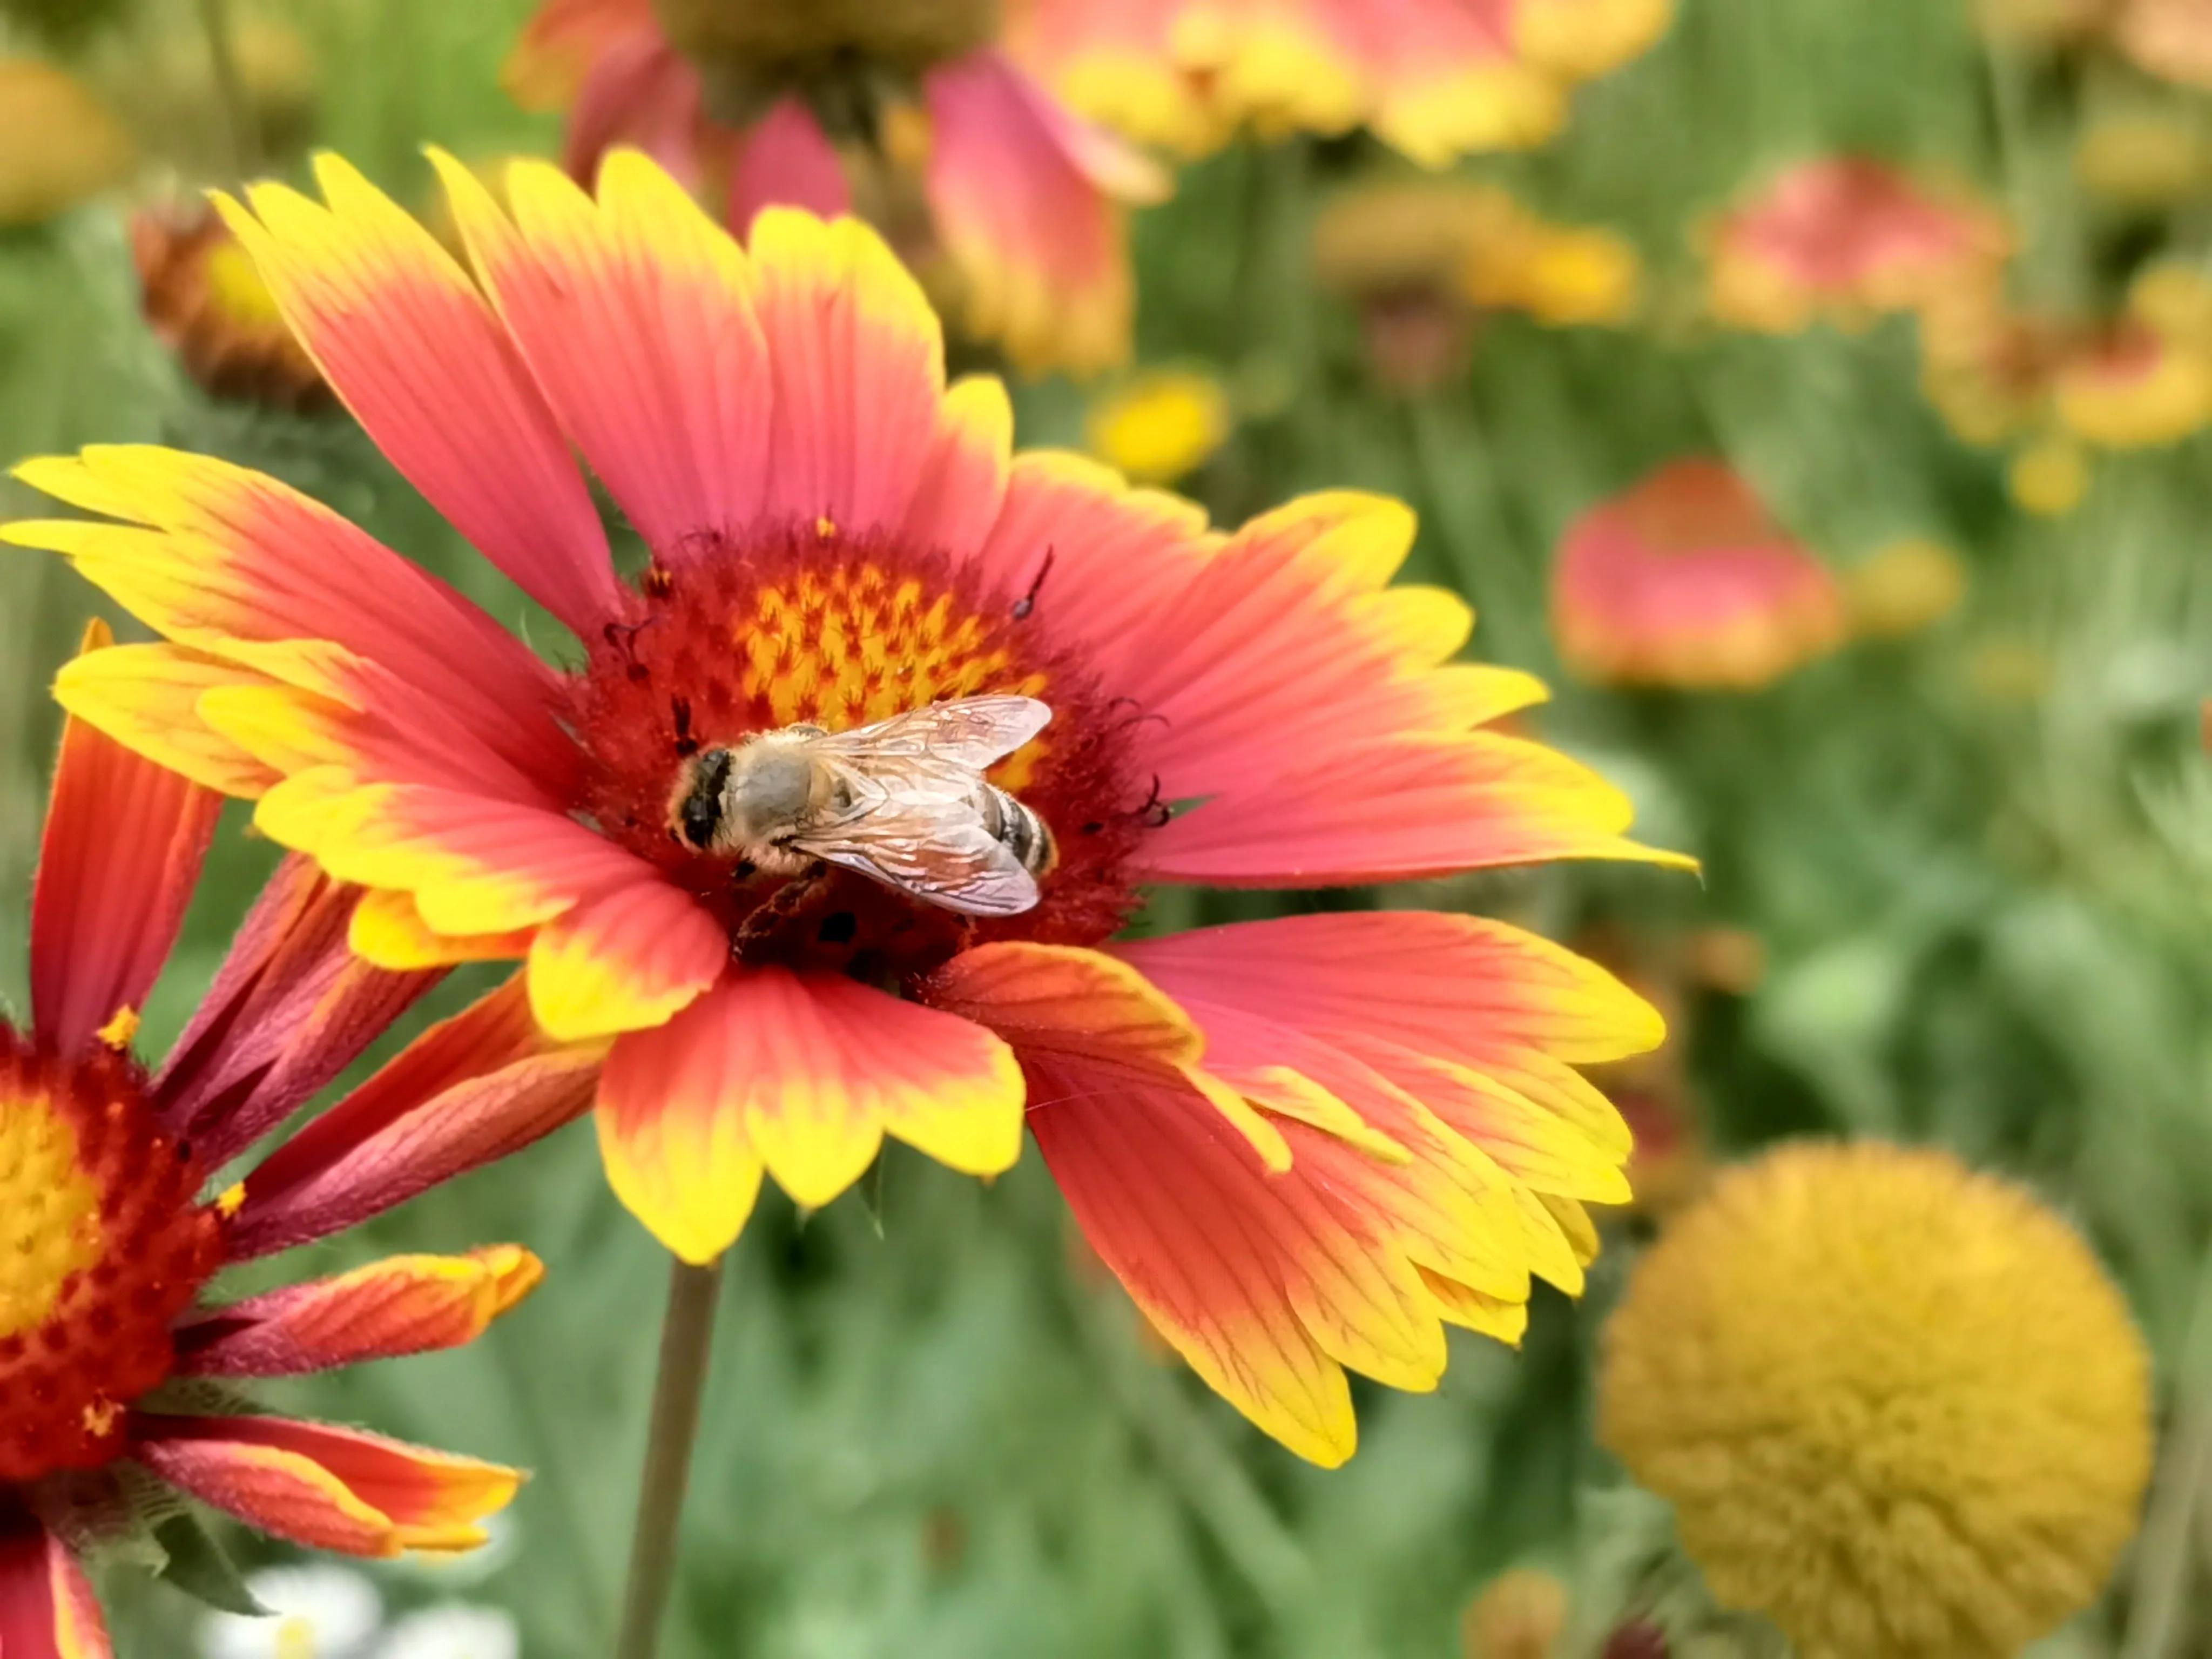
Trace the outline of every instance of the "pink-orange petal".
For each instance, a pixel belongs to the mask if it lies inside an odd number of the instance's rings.
[[[840,157],[803,100],[795,95],[779,99],[744,135],[732,167],[726,222],[739,234],[746,231],[763,208],[777,205],[799,208],[827,219],[851,211],[851,192]]]
[[[1114,653],[1135,651],[1137,641],[1195,576],[1214,544],[1201,507],[1164,491],[1133,488],[1114,471],[1080,454],[1042,450],[1020,453],[1012,459],[1000,515],[975,560],[981,580],[1012,598],[1033,592],[1033,613],[1049,616],[1052,628],[1096,652],[1101,672],[1109,672]]]
[[[1200,929],[1115,946],[1117,953],[1177,995],[1185,990],[1255,1008],[1299,1030],[1357,1030],[1468,1064],[1486,1063],[1503,1043],[1526,1046],[1571,1063],[1597,1063],[1647,1051],[1664,1039],[1658,1012],[1612,974],[1564,947],[1502,921],[1419,910],[1317,915]]]
[[[635,150],[615,149],[600,164],[597,202],[548,163],[517,161],[507,175],[512,222],[469,170],[441,152],[432,152],[474,264],[561,422],[648,544],[664,560],[678,557],[689,540],[749,524],[761,510],[768,454],[767,349],[753,307],[751,268],[741,251],[670,177]]]
[[[732,1243],[745,1220],[764,1168],[802,1205],[826,1205],[866,1170],[887,1132],[948,1166],[978,1176],[1001,1173],[1019,1156],[1023,1095],[1019,1072],[1006,1045],[978,1025],[837,976],[774,969],[734,972],[662,1028],[619,1037],[608,1060],[599,1104],[602,1147],[616,1192],[670,1249],[694,1262],[711,1260]]]
[[[1332,753],[1245,790],[1224,794],[1176,817],[1139,845],[1135,866],[1148,879],[1247,887],[1310,887],[1425,878],[1476,868],[1577,858],[1626,859],[1694,867],[1692,860],[1644,847],[1624,836],[1633,812],[1626,798],[1589,769],[1541,744],[1486,732],[1456,737],[1422,736],[1372,743],[1360,759],[1359,789],[1346,790],[1346,761]]]
[[[1233,792],[1336,751],[1349,756],[1381,737],[1465,729],[1469,705],[1465,681],[1431,672],[1463,644],[1473,622],[1466,604],[1443,589],[1384,587],[1413,543],[1413,515],[1389,499],[1343,490],[1305,497],[1244,525],[1174,599],[1139,643],[1123,641],[1113,653],[1115,686],[1152,716],[1141,732],[1143,769],[1160,773],[1164,798]]]
[[[65,721],[33,891],[30,975],[33,1022],[40,1038],[66,1056],[82,1051],[118,1012],[137,1013],[173,946],[210,840],[223,798],[136,755],[83,721]],[[97,651],[112,642],[106,623],[95,621],[86,629],[83,651]]]
[[[523,1478],[514,1470],[329,1425],[268,1417],[173,1417],[140,1414],[132,1423],[137,1457],[164,1480],[262,1530],[298,1544],[362,1556],[392,1556],[410,1549],[445,1551],[471,1548],[485,1540],[479,1522],[510,1502]]]
[[[1004,506],[1012,468],[1012,410],[1003,383],[993,375],[964,375],[949,387],[939,408],[938,430],[902,527],[916,544],[947,550],[957,556],[981,550]]]
[[[295,858],[282,863],[250,912],[210,986],[155,1080],[154,1098],[170,1123],[192,1142],[210,1168],[217,1167],[260,1136],[337,1075],[442,975],[442,970],[397,975],[360,962],[348,949],[348,928],[357,891],[336,884],[306,860]]]
[[[543,1276],[543,1267],[531,1252],[509,1245],[489,1247],[459,1256],[416,1255],[389,1258],[339,1275],[284,1287],[194,1316],[178,1329],[178,1370],[184,1375],[240,1377],[303,1375],[362,1362],[454,1347],[471,1341],[534,1287]]]
[[[227,1237],[234,1258],[264,1255],[351,1227],[439,1183],[514,1152],[581,1115],[592,1103],[604,1049],[599,1044],[562,1045],[546,1036],[532,1016],[520,975],[502,988],[427,1031],[354,1091],[286,1139],[242,1183],[243,1195]]]
[[[568,627],[586,637],[617,609],[619,592],[603,530],[554,420],[477,289],[431,235],[347,164],[326,154],[315,167],[327,207],[276,184],[249,190],[250,210],[218,195],[224,218],[253,256],[288,321],[334,389],[382,451],[462,534]]]

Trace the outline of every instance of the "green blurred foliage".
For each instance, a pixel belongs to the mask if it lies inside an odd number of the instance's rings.
[[[1593,869],[1483,878],[1440,896],[1565,934],[1594,922],[1660,940],[1716,922],[1755,933],[1771,969],[1748,996],[1699,998],[1682,1026],[1704,1134],[1725,1154],[1815,1130],[1936,1139],[2030,1179],[2081,1219],[2126,1286],[2160,1361],[2166,1398],[2202,1413],[2212,1392],[2206,1245],[2212,1222],[2212,785],[2197,720],[2212,676],[2207,440],[2103,464],[2084,508],[2057,524],[2022,518],[2005,500],[1999,458],[1961,448],[1922,404],[1909,326],[1791,339],[1547,331],[1509,317],[1487,325],[1466,383],[1414,402],[1373,388],[1349,316],[1305,275],[1310,216],[1357,145],[1231,152],[1194,168],[1138,229],[1145,358],[1211,361],[1235,387],[1271,389],[1194,488],[1225,519],[1322,485],[1386,489],[1421,511],[1413,577],[1459,586],[1480,609],[1480,653],[1540,672],[1560,690],[1539,729],[1632,789],[1647,838],[1702,857],[1705,878]],[[1126,1302],[1072,1264],[1062,1210],[1036,1158],[988,1190],[894,1152],[876,1218],[854,1198],[806,1219],[771,1195],[733,1257],[667,1654],[793,1659],[1247,1655],[1328,1659],[1454,1654],[1459,1610],[1486,1578],[1516,1561],[1582,1564],[1593,1606],[1649,1528],[1588,1433],[1594,1334],[1638,1239],[1617,1227],[1583,1304],[1543,1294],[1521,1353],[1460,1336],[1443,1388],[1421,1399],[1361,1387],[1362,1449],[1334,1474],[1297,1463],[1139,1341]],[[1651,57],[1582,94],[1568,136],[1541,155],[1480,165],[1551,213],[1630,232],[1662,288],[1694,281],[1690,228],[1723,197],[1777,160],[1850,145],[1978,176],[2024,216],[2027,275],[2053,301],[2079,296],[2097,270],[2065,168],[2066,90],[1980,48],[1957,0],[1692,0]],[[533,1467],[507,1553],[472,1594],[513,1609],[533,1656],[600,1652],[619,1595],[664,1265],[604,1188],[586,1127],[283,1267],[321,1272],[383,1252],[520,1239],[549,1261],[549,1286],[473,1349],[287,1388],[282,1404]],[[1665,457],[1723,452],[1839,568],[1903,533],[1948,542],[1972,572],[1961,611],[1905,642],[1855,647],[1755,696],[1617,696],[1564,683],[1543,624],[1547,560],[1570,517]],[[158,439],[263,466],[317,495],[524,626],[525,606],[347,427],[213,407],[185,383],[140,326],[119,216],[107,203],[0,240],[0,457],[116,439]],[[301,0],[289,11],[320,66],[309,129],[408,202],[427,200],[426,140],[472,157],[553,141],[496,89],[525,0]],[[95,599],[46,556],[0,550],[0,892],[25,892],[55,723],[43,690]],[[166,65],[149,147],[186,185],[221,180],[228,141],[187,7],[155,7],[88,48],[87,73],[119,90]],[[2205,1651],[2205,1596],[2190,1587],[2185,1512],[2179,1556],[2166,1534],[2053,1653],[2119,1654],[2136,1659]],[[155,1045],[178,1027],[271,855],[227,833],[146,1033]],[[188,1604],[118,1577],[119,1651],[131,1657],[187,1652]],[[1022,392],[1024,441],[1073,441],[1082,394],[1055,384]],[[1977,667],[1994,648],[2042,665],[2040,690],[1997,696]],[[0,906],[0,983],[20,1006],[24,904]],[[2161,227],[2175,252],[2212,257],[2203,214]],[[393,1568],[383,1581],[401,1604],[459,1581]],[[1255,913],[1251,900],[1177,899],[1177,921]],[[2142,1609],[2179,1591],[2166,1645],[2150,1646]],[[2208,1479],[2201,1445],[2166,1475],[2191,1494]]]

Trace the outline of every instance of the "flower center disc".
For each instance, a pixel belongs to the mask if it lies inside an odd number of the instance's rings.
[[[143,1101],[143,1076],[128,1059],[102,1051],[69,1065],[34,1054],[10,1030],[0,1024],[0,1483],[25,1482],[60,1470],[96,1468],[120,1453],[124,1407],[167,1377],[173,1361],[170,1324],[219,1265],[221,1226],[215,1213],[193,1203],[202,1174],[188,1151],[161,1132]]]
[[[1000,0],[654,0],[664,28],[676,47],[692,57],[732,58],[757,73],[805,76],[823,72],[851,57],[915,71],[990,43],[1000,33]]]
[[[725,925],[740,960],[843,972],[880,983],[923,975],[967,945],[998,938],[1093,945],[1117,932],[1137,902],[1122,866],[1145,823],[1145,789],[1129,773],[1126,738],[1133,714],[1106,699],[1079,664],[1052,647],[1042,619],[1017,595],[988,594],[941,553],[916,550],[878,534],[849,537],[825,521],[757,525],[739,536],[701,538],[649,570],[630,620],[609,624],[574,684],[574,726],[588,758],[580,812],[693,894]],[[975,919],[929,903],[859,873],[828,865],[792,878],[764,874],[741,859],[695,851],[672,826],[669,805],[696,754],[797,723],[847,731],[933,703],[987,693],[1021,693],[1046,702],[1054,716],[1044,732],[987,774],[1043,819],[1059,851],[1033,910],[1005,920]]]

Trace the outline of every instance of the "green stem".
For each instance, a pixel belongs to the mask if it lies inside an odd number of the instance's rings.
[[[655,1659],[661,1623],[673,1578],[681,1516],[708,1364],[721,1273],[720,1260],[703,1267],[673,1261],[620,1632],[616,1659]]]
[[[2212,1253],[2202,1267],[2178,1372],[2174,1408],[2136,1553],[2132,1602],[2120,1659],[2163,1659],[2181,1650],[2175,1643],[2197,1561],[2195,1544],[2199,1506],[2212,1475]]]
[[[228,0],[199,0],[200,15],[210,52],[217,94],[222,104],[230,144],[234,175],[241,179],[252,176],[260,167],[255,117],[238,65]]]

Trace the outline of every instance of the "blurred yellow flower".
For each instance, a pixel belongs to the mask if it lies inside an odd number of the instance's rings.
[[[133,164],[133,147],[122,127],[90,90],[71,75],[35,58],[0,57],[0,227],[29,225],[50,219],[125,179]]]
[[[1952,613],[1963,598],[1966,585],[1966,568],[1957,554],[1941,543],[1913,536],[1891,542],[1846,574],[1844,583],[1852,631],[1862,637],[1897,638],[1919,632]]]
[[[2212,149],[2197,124],[2179,111],[2144,109],[2104,115],[2087,123],[2077,137],[2072,164],[2075,179],[2085,190],[2118,205],[2152,207],[2170,205],[2200,193],[2212,179]]]
[[[1491,1581],[1468,1605],[1462,1620],[1462,1648],[1464,1659],[1552,1659],[1565,1632],[1571,1607],[1566,1586],[1553,1574],[1532,1568],[1516,1568]]]
[[[1611,325],[1626,321],[1635,313],[1641,295],[1642,264],[1634,246],[1616,233],[1601,228],[1552,226],[1530,217],[1516,235],[1482,244],[1473,253],[1465,276],[1466,291],[1474,303],[1489,308],[1521,310],[1547,325]]]
[[[2054,667],[2049,653],[2033,642],[2016,637],[1997,636],[1979,642],[1965,662],[1966,685],[1973,696],[1982,702],[1996,704],[2032,703],[2044,696],[2050,689]]]
[[[2086,442],[2108,448],[2148,447],[2176,442],[2212,421],[2212,361],[2147,326],[2124,324],[2074,353],[2059,367],[2054,384],[2055,407],[2063,427]]]
[[[1094,398],[1086,422],[1087,447],[1091,453],[1134,481],[1170,484],[1197,470],[1218,449],[1232,426],[1229,399],[1218,380],[1200,369],[1166,368],[1140,373]]]
[[[2014,502],[2028,513],[2045,518],[2065,517],[2076,508],[2086,494],[2089,480],[2087,461],[2079,445],[2062,437],[2049,437],[2027,446],[2013,459],[2007,473],[2008,489]]]
[[[1514,12],[1514,41],[1526,58],[1570,81],[1590,80],[1612,73],[1656,45],[1672,22],[1674,10],[1673,0],[1520,0]]]
[[[2106,0],[1978,0],[1973,8],[1977,25],[1986,37],[2001,42],[2050,46],[2085,39],[2100,22]]]
[[[2005,1659],[2094,1598],[2134,1527],[2151,1456],[2148,1358],[2120,1297],[2079,1237],[2021,1186],[1970,1170],[1947,1152],[1874,1144],[1788,1146],[1724,1176],[1707,1199],[1674,1222],[1639,1267],[1605,1333],[1600,1391],[1601,1437],[1644,1484],[1674,1503],[1681,1540],[1722,1603],[1765,1613],[1790,1636],[1802,1659]]]
[[[2144,266],[2130,283],[2128,296],[2128,312],[2160,335],[2200,352],[2212,354],[2212,282],[2196,264],[2175,259],[2162,259]]]

